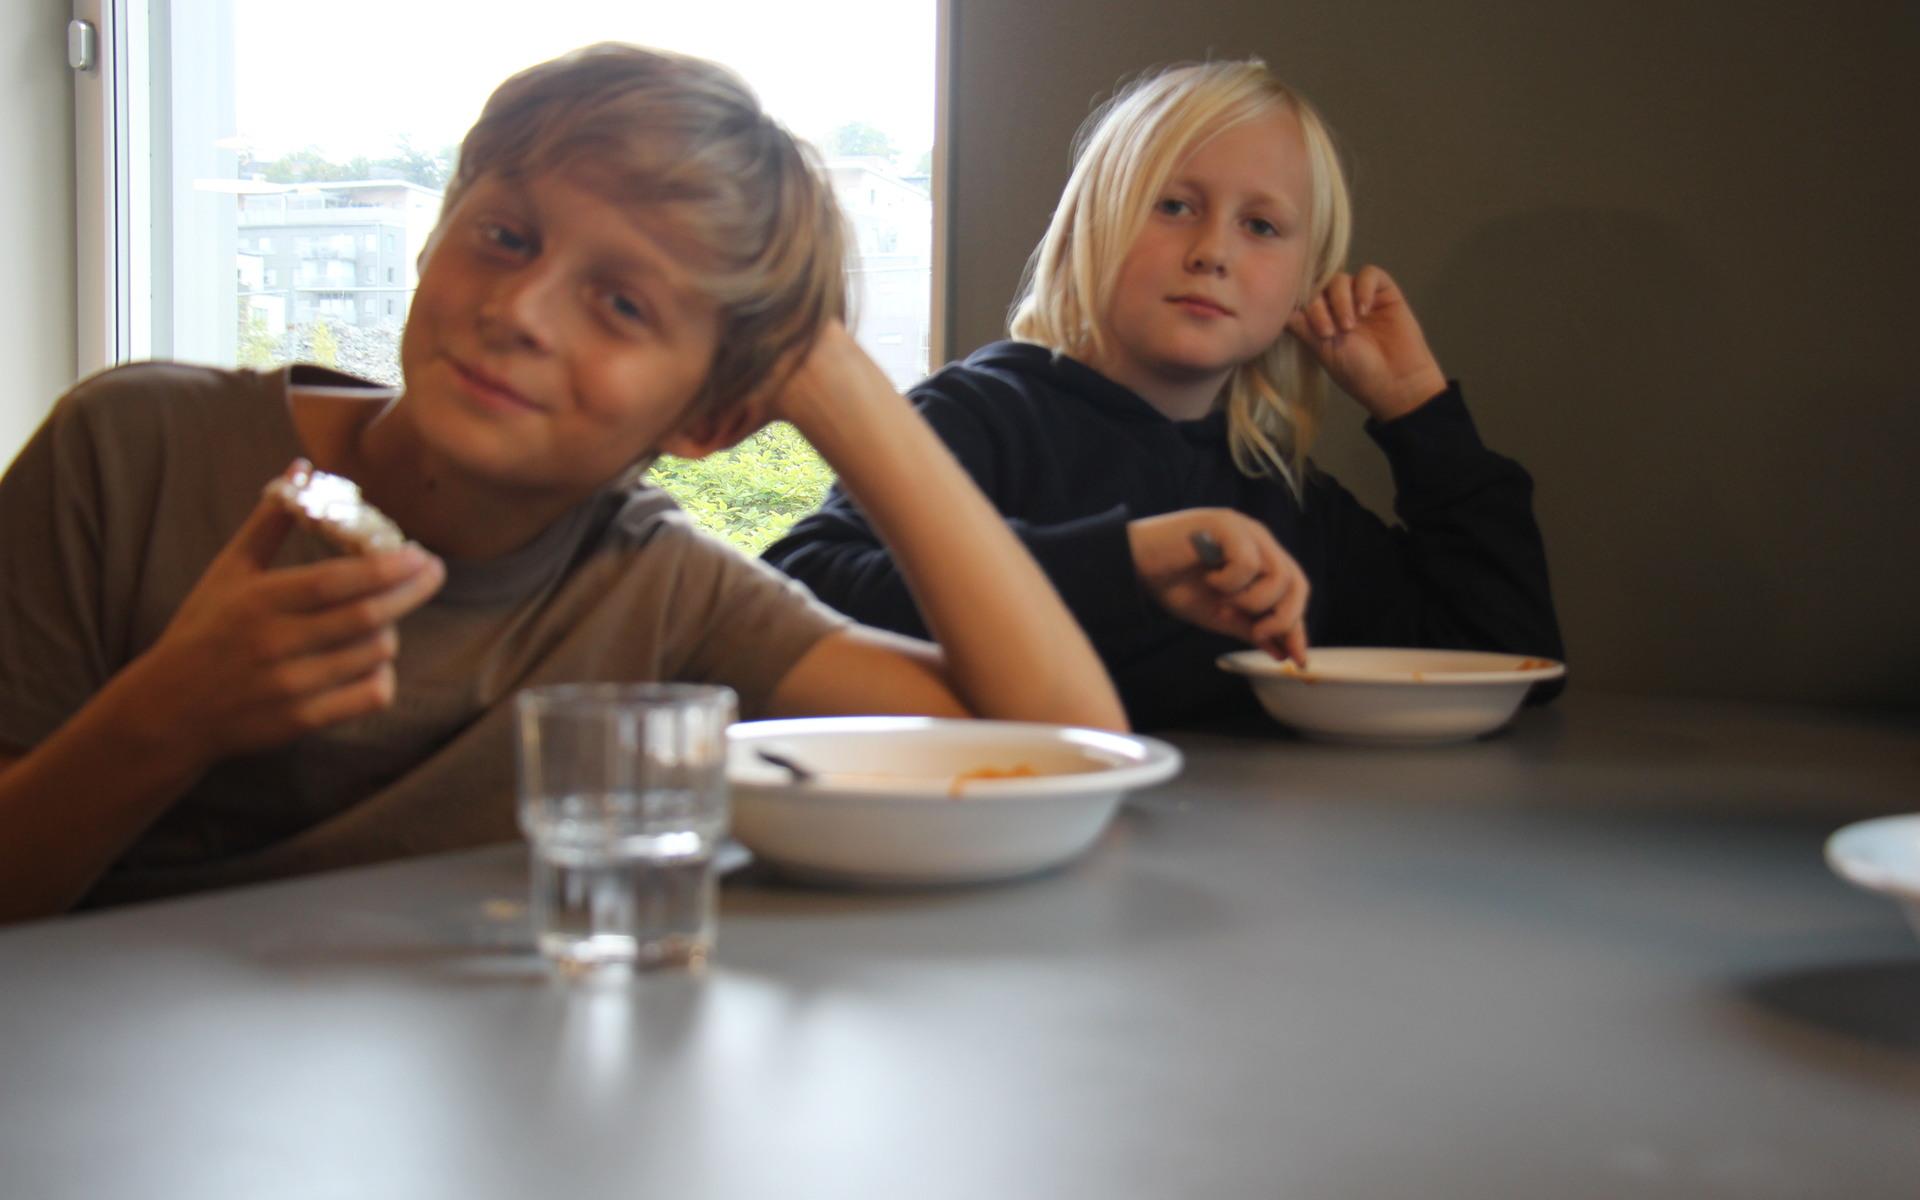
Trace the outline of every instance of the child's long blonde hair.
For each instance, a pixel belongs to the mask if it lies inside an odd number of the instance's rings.
[[[1010,335],[1078,358],[1107,357],[1111,333],[1105,326],[1105,307],[1126,257],[1172,174],[1201,144],[1229,128],[1279,110],[1293,113],[1302,128],[1309,161],[1308,254],[1300,303],[1318,293],[1347,260],[1352,213],[1346,183],[1330,134],[1313,107],[1274,77],[1260,59],[1173,65],[1147,74],[1117,93],[1082,125],[1074,140],[1074,167],[1047,232],[1027,264],[1020,296],[1010,312]],[[1305,345],[1285,335],[1233,372],[1224,391],[1231,451],[1236,466],[1247,475],[1277,475],[1299,495],[1308,451],[1317,431],[1326,377]]]

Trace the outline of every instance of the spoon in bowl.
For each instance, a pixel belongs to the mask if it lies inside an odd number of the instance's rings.
[[[804,784],[812,783],[817,777],[816,772],[804,766],[785,755],[756,747],[755,752],[760,759],[788,771],[795,783]]]

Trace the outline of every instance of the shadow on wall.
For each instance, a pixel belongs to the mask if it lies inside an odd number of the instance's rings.
[[[1894,447],[1896,427],[1920,432],[1895,388],[1829,378],[1854,357],[1819,351],[1813,324],[1824,303],[1807,306],[1784,278],[1778,295],[1736,295],[1723,263],[1696,249],[1687,229],[1634,211],[1565,208],[1529,212],[1484,224],[1456,245],[1419,299],[1427,330],[1450,372],[1463,379],[1493,445],[1518,457],[1534,475],[1562,620],[1579,684],[1618,690],[1850,703],[1920,704],[1920,643],[1899,581],[1920,544],[1911,531],[1919,496]]]

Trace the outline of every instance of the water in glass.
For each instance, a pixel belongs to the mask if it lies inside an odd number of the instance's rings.
[[[560,819],[541,823],[532,830],[532,918],[540,951],[564,969],[574,973],[608,968],[703,967],[714,942],[713,854],[719,839],[717,829],[690,827],[648,832],[644,825],[629,829],[609,828],[609,822]],[[658,797],[614,798],[605,808],[641,812],[650,807],[685,808],[684,798],[661,806]]]

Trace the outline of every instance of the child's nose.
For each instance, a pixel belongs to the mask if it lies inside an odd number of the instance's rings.
[[[543,271],[536,262],[500,276],[485,295],[479,313],[484,333],[491,337],[537,347],[549,345],[554,317],[553,302],[556,286],[550,272]]]
[[[1227,264],[1226,240],[1221,231],[1208,223],[1198,228],[1187,253],[1187,270],[1202,274],[1223,274]]]

